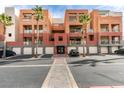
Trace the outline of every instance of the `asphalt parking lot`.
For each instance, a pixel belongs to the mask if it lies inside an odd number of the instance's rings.
[[[29,54],[25,55],[27,54],[23,55],[18,55],[9,57],[8,60],[21,59],[33,58],[31,57],[33,56]]]
[[[84,58],[80,57],[74,58],[67,58],[67,61],[71,71],[78,86],[78,87],[83,88],[88,88],[92,87],[90,88],[97,86],[103,86],[104,89],[104,87],[113,86],[124,86],[124,56],[118,55],[108,55],[104,56],[88,56]]]
[[[26,61],[22,60],[18,61],[20,60],[13,62],[15,61],[5,61],[7,62],[0,61],[0,88],[39,88],[41,87],[43,82],[46,77],[51,66],[53,62],[53,60],[51,59],[38,59],[40,60]]]

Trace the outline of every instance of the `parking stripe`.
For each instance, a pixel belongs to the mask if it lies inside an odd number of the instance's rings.
[[[40,67],[47,66],[51,66],[51,64],[49,65],[14,65],[4,66],[0,66],[0,68],[10,68],[23,67]]]

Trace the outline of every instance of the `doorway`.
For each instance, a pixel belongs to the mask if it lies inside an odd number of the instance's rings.
[[[57,54],[65,54],[65,46],[57,46]]]

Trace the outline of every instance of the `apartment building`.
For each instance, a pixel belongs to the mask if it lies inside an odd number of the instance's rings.
[[[83,51],[82,35],[81,33],[82,29],[82,25],[79,21],[79,18],[81,14],[89,14],[91,17],[91,22],[88,24],[87,29],[87,33],[84,33],[85,38],[85,49],[86,53],[90,54],[103,53],[113,53],[114,51],[115,50],[120,48],[123,47],[122,36],[122,13],[120,12],[114,12],[107,10],[94,10],[90,11],[85,9],[77,9],[79,10],[74,9],[72,10],[70,9],[65,11],[65,15],[64,18],[52,18],[48,10],[43,10],[43,20],[40,20],[38,24],[39,24],[39,41],[38,46],[39,44],[38,53],[40,54],[44,53],[48,54],[52,54],[59,55],[64,54],[64,55],[68,54],[71,49],[77,49],[82,55]],[[19,50],[21,51],[25,51],[30,54],[35,50],[36,41],[37,35],[36,36],[37,30],[37,23],[34,16],[34,12],[32,10],[28,9],[22,9],[24,10],[20,10],[19,21],[18,34],[16,42],[8,42],[8,46],[14,47],[14,46],[18,47],[22,47],[23,48]],[[18,51],[19,48],[13,50]],[[23,54],[24,53],[20,52],[21,53]]]
[[[123,46],[122,37],[122,13],[118,12],[112,12],[108,10],[105,11],[101,10],[103,11],[98,11],[94,10],[94,12],[93,10],[91,14],[92,18],[93,19],[95,19],[92,22],[93,25],[92,26],[93,30],[98,33],[97,40],[98,44],[97,42],[98,46],[97,44],[98,50],[98,52],[103,53],[112,53],[116,50],[122,47]]]

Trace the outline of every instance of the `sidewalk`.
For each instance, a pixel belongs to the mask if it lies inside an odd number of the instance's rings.
[[[45,80],[42,86],[42,88],[78,88],[78,87],[72,75],[70,70],[69,69],[68,64],[67,66],[66,59],[63,57],[59,57],[61,58],[56,58],[55,57],[54,62]]]

